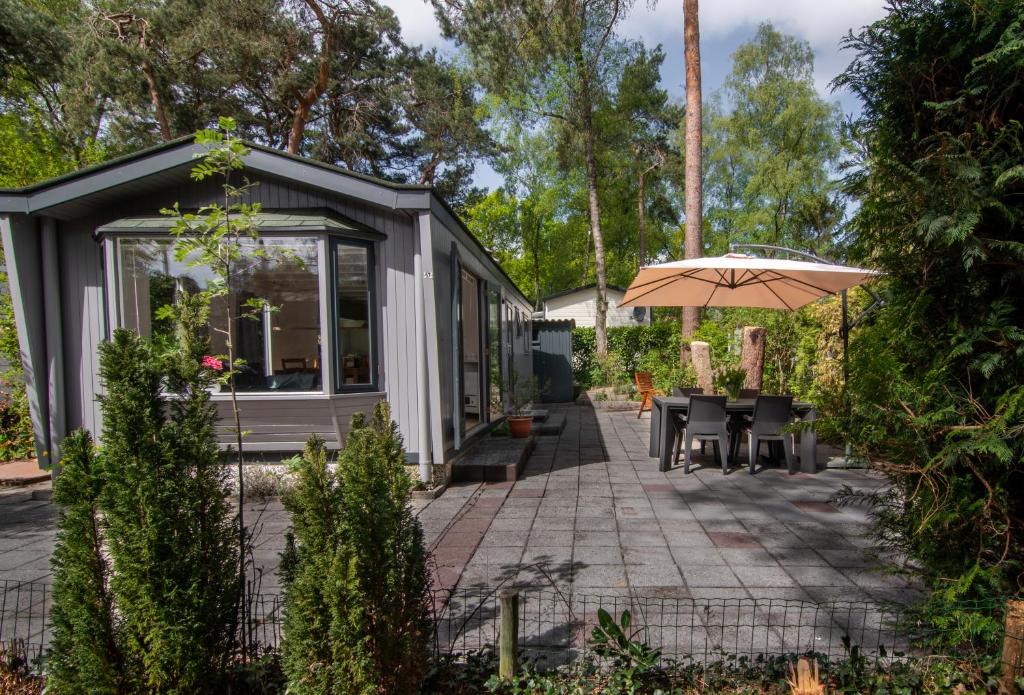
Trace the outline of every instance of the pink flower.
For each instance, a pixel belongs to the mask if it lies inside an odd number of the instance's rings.
[[[201,363],[203,367],[217,371],[221,371],[223,368],[223,362],[219,359],[211,355],[207,355],[202,358]]]

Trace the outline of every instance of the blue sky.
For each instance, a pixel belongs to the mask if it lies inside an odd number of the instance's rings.
[[[856,113],[859,109],[858,100],[851,94],[829,92],[828,82],[845,68],[852,57],[839,48],[840,39],[851,29],[855,30],[884,16],[884,0],[702,0],[700,10],[703,91],[706,97],[718,89],[730,68],[732,51],[751,38],[761,22],[770,21],[780,30],[809,42],[815,54],[815,81],[819,92],[828,99],[837,101],[846,113]],[[662,84],[674,98],[682,100],[684,88],[684,70],[682,36],[682,0],[639,0],[621,25],[619,33],[625,38],[638,39],[652,47],[661,43],[667,56],[662,69]],[[425,0],[382,0],[398,14],[406,42],[452,51],[442,39],[431,8]],[[501,178],[487,166],[478,166],[475,178],[477,185],[493,188],[501,184]]]

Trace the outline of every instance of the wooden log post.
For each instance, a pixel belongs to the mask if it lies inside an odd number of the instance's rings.
[[[746,373],[743,387],[749,389],[761,389],[763,380],[766,328],[745,326],[742,330],[740,366]]]
[[[514,677],[518,666],[519,597],[515,590],[506,589],[499,594],[500,606],[499,661],[499,677],[506,680]]]
[[[1019,691],[1016,684],[1017,679],[1024,676],[1024,600],[1009,600],[1007,606],[1004,639],[1001,657],[1001,673],[999,681],[999,695],[1016,695]]]
[[[705,394],[710,394],[714,393],[713,376],[711,361],[710,346],[707,342],[697,341],[690,342],[691,358],[695,370],[697,382],[697,386],[703,389]]]

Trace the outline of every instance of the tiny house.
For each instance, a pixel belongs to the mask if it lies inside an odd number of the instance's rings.
[[[547,296],[542,301],[543,306],[541,316],[544,320],[574,320],[577,327],[594,327],[596,323],[596,284],[590,284]],[[623,288],[610,285],[606,289],[606,300],[608,304],[606,323],[607,327],[650,325],[650,309],[645,307],[627,308],[618,308],[626,292]]]
[[[235,346],[246,365],[235,381],[241,399],[247,451],[270,459],[300,450],[309,434],[319,433],[333,449],[342,447],[351,416],[386,398],[405,441],[409,463],[418,463],[424,476],[446,462],[503,416],[503,387],[510,369],[528,377],[532,368],[528,300],[431,187],[393,183],[252,144],[242,174],[258,184],[247,191],[247,202],[259,202],[258,239],[248,243],[274,252],[247,255],[233,299],[238,303],[257,296],[275,307],[256,320],[237,320]],[[190,136],[22,189],[0,190],[0,225],[39,458],[45,466],[59,459],[60,441],[78,426],[100,434],[98,347],[119,326],[152,337],[171,330],[156,313],[180,288],[201,289],[211,280],[210,273],[175,259],[170,219],[159,211],[175,204],[192,211],[219,198],[219,181],[194,182],[189,174],[201,149]],[[211,322],[241,313],[221,298],[211,306]],[[213,394],[222,415],[230,413],[227,394]],[[223,443],[230,441],[226,417],[221,418]],[[224,351],[213,333],[213,353]]]

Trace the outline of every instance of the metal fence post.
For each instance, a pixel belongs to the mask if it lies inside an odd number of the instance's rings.
[[[499,677],[503,679],[510,679],[514,677],[518,663],[519,594],[513,590],[504,590],[499,594],[500,604],[499,664]]]
[[[999,687],[999,694],[1014,694],[1018,692],[1016,681],[1018,677],[1024,675],[1024,633],[1024,600],[1009,600],[1007,604],[1004,638],[1001,660],[1001,673]]]

